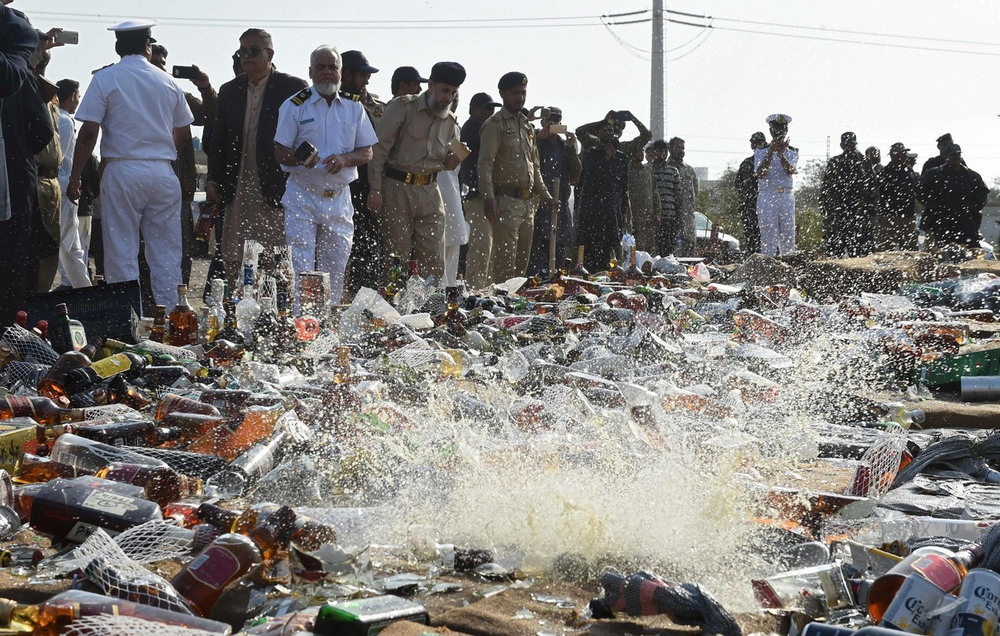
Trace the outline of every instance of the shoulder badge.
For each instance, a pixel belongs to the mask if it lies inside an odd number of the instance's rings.
[[[298,106],[302,105],[307,99],[311,96],[312,92],[310,88],[305,88],[289,99],[294,104]]]
[[[371,116],[375,118],[380,118],[384,113],[384,105],[379,103],[374,105],[371,112]]]
[[[494,114],[487,119],[487,121],[496,122],[498,122],[502,120],[502,116],[499,112]]]

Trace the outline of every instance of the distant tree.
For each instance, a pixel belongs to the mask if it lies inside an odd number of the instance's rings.
[[[815,159],[808,162],[800,169],[797,177],[796,202],[797,246],[799,250],[818,250],[822,248],[822,211],[820,203],[820,192],[823,178],[825,174],[826,164],[824,160]]]

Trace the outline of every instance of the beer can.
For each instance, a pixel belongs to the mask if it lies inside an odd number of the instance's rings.
[[[959,598],[966,601],[965,607],[956,613],[951,620],[948,636],[991,636],[995,633],[1000,615],[1000,575],[985,569],[973,569],[968,573],[960,589]]]
[[[949,595],[931,582],[916,574],[910,574],[906,579],[889,605],[879,624],[880,626],[906,632],[924,634],[932,630],[937,608],[945,602]]]

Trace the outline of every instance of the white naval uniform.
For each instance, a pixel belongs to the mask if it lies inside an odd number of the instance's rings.
[[[439,172],[437,182],[444,204],[446,213],[444,237],[445,253],[444,282],[445,286],[453,286],[457,284],[460,248],[469,241],[470,227],[464,216],[461,198],[458,174],[460,166],[450,170],[443,170]]]
[[[77,214],[78,205],[63,195],[61,205],[60,228],[59,263],[60,285],[76,288],[91,286],[86,251],[82,248],[81,239],[82,235]],[[59,167],[58,180],[62,193],[67,189],[72,166],[76,142],[74,120],[68,112],[60,108],[59,113],[59,137],[63,160]]]
[[[102,218],[105,258],[105,278],[110,283],[139,279],[138,256],[140,230],[146,245],[146,259],[150,267],[152,290],[156,303],[170,307],[175,303],[177,286],[181,283],[181,193],[179,181],[170,164],[177,157],[172,130],[190,125],[194,120],[181,89],[170,75],[155,67],[141,55],[128,55],[115,64],[96,73],[78,108],[76,120],[99,123],[102,131],[101,156],[107,163],[101,182]]]
[[[769,256],[784,255],[794,251],[796,239],[795,216],[795,203],[793,191],[793,175],[787,174],[779,156],[776,152],[772,157],[766,175],[758,180],[757,214],[760,231],[761,253]],[[767,154],[768,147],[754,150],[754,171],[759,169]],[[797,166],[798,151],[790,148],[784,152],[784,156],[793,168]]]
[[[306,140],[317,149],[320,161],[314,168],[281,166],[290,175],[282,202],[285,212],[285,236],[291,251],[295,272],[310,271],[328,272],[330,276],[331,296],[334,303],[339,303],[343,292],[345,271],[353,241],[353,208],[348,185],[358,177],[357,167],[345,167],[338,174],[330,175],[321,161],[334,154],[348,153],[377,143],[377,136],[361,103],[343,99],[338,93],[329,104],[315,87],[298,92],[280,106],[274,142],[294,150]]]

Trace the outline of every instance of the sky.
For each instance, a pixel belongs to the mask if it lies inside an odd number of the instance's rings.
[[[666,135],[685,138],[688,164],[707,167],[711,179],[749,154],[749,134],[766,129],[765,116],[776,111],[792,116],[789,136],[800,151],[800,163],[825,157],[838,152],[841,132],[856,131],[860,148],[879,146],[886,161],[890,144],[901,141],[919,154],[918,165],[937,152],[934,139],[948,131],[963,148],[965,161],[989,183],[1000,176],[1000,39],[1000,4],[992,0],[839,0],[833,3],[816,0],[663,0],[668,12],[666,18],[712,27],[691,26],[667,21],[664,26]],[[460,120],[464,121],[470,96],[483,90],[497,97],[496,82],[506,71],[517,70],[528,75],[528,106],[560,106],[570,128],[602,118],[610,109],[630,110],[641,120],[649,122],[651,21],[607,27],[607,23],[651,19],[652,0],[551,0],[526,4],[479,0],[384,0],[378,3],[338,2],[288,3],[258,0],[228,1],[16,0],[13,6],[27,13],[37,28],[61,27],[80,32],[80,45],[54,49],[48,78],[74,77],[86,87],[92,71],[114,61],[114,35],[105,28],[121,20],[142,17],[159,20],[152,34],[169,49],[169,65],[196,64],[208,73],[215,87],[232,78],[230,57],[246,27],[262,27],[273,35],[277,68],[307,79],[309,51],[321,44],[362,51],[380,72],[372,76],[370,91],[388,97],[390,77],[396,66],[412,65],[426,75],[435,61],[451,60],[463,63],[469,75],[461,90]],[[188,80],[179,80],[184,89],[197,93]],[[644,13],[622,17],[600,17],[637,11]]]

